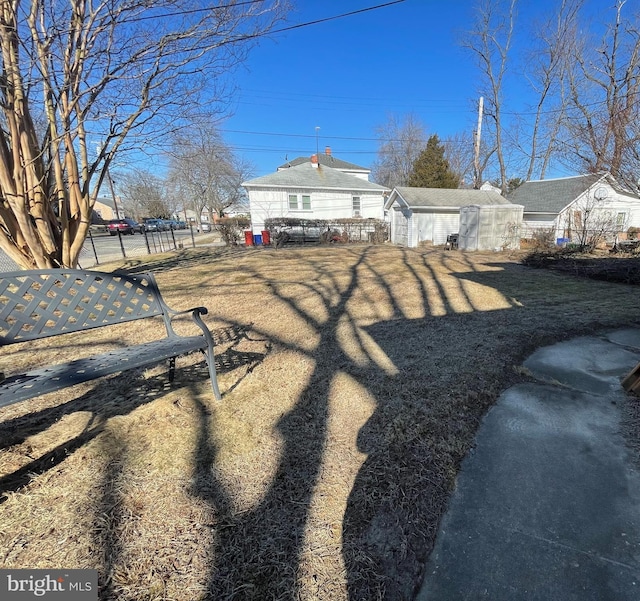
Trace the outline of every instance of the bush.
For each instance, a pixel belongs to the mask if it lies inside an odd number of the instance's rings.
[[[226,246],[237,246],[243,238],[243,230],[246,229],[250,226],[250,221],[245,218],[221,218],[217,223],[215,227],[220,234]]]
[[[538,229],[533,232],[531,240],[532,239],[533,244],[532,245],[534,249],[548,249],[554,247],[555,243],[555,234],[553,229]]]

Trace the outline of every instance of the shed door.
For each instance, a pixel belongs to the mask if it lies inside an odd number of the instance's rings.
[[[392,238],[392,242],[404,246],[408,246],[408,216],[403,213],[405,212],[396,207],[393,208]]]

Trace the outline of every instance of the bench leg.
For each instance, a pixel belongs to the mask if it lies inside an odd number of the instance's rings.
[[[175,363],[176,359],[175,357],[171,357],[168,361],[169,361],[169,382],[173,382],[175,375]]]
[[[206,351],[203,351],[205,354],[209,370],[210,378],[213,392],[216,400],[221,400],[221,393],[220,393],[217,381],[217,376],[215,366],[215,359],[213,350],[210,346]]]

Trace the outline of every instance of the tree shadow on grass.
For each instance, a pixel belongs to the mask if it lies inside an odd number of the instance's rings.
[[[243,257],[252,252],[259,252],[252,249],[246,249],[242,247],[214,247],[212,248],[193,248],[178,250],[171,257],[163,256],[159,257],[147,256],[139,259],[133,258],[125,260],[116,270],[131,274],[136,274],[149,272],[160,273],[177,269],[184,270],[194,267],[200,267],[207,261],[217,261],[225,259],[232,259]]]
[[[452,474],[469,443],[469,431],[460,431],[456,417],[466,401],[474,404],[470,419],[474,426],[490,401],[491,390],[478,374],[466,380],[474,390],[458,402],[436,402],[452,382],[429,383],[428,369],[437,369],[439,358],[449,363],[466,360],[470,345],[459,347],[450,344],[450,336],[470,330],[482,319],[476,313],[456,314],[447,296],[454,287],[466,308],[473,304],[454,279],[433,283],[437,271],[416,266],[414,254],[405,253],[407,285],[418,290],[419,303],[426,315],[445,309],[447,316],[408,320],[402,309],[404,300],[380,267],[369,260],[370,249],[359,249],[347,257],[346,278],[338,280],[330,262],[309,260],[310,273],[297,281],[251,273],[251,279],[266,285],[277,302],[283,304],[319,338],[312,351],[279,340],[273,343],[304,355],[315,366],[295,405],[278,420],[276,428],[282,444],[275,473],[261,501],[249,511],[237,512],[232,495],[215,473],[219,450],[209,424],[213,416],[205,405],[200,405],[200,436],[194,460],[194,494],[209,503],[217,521],[216,543],[210,554],[215,559],[207,590],[206,599],[239,598],[293,600],[309,594],[310,576],[302,574],[309,516],[326,453],[331,389],[337,377],[351,377],[377,403],[374,413],[357,437],[359,450],[368,455],[351,491],[343,524],[343,553],[350,599],[410,599],[430,548],[428,541],[446,502]],[[396,317],[380,326],[362,327],[349,305],[356,294],[364,294],[371,311],[382,301]],[[392,376],[380,368],[376,351],[367,343],[372,338],[401,373]],[[360,282],[373,279],[377,292],[365,296]],[[304,299],[315,297],[322,309],[310,314]],[[357,346],[348,353],[343,343],[347,330]],[[481,356],[486,349],[477,344],[473,351]],[[438,346],[450,349],[447,354],[439,352]],[[367,360],[355,361],[353,352]],[[388,349],[385,338],[396,346]],[[407,345],[397,346],[404,339]]]
[[[144,369],[134,370],[102,380],[94,387],[79,397],[61,404],[25,414],[0,423],[0,448],[8,448],[23,443],[29,437],[46,430],[61,420],[64,416],[80,412],[88,412],[91,416],[81,433],[61,443],[13,472],[0,477],[0,504],[6,500],[6,493],[15,492],[30,482],[33,478],[50,470],[60,464],[68,456],[102,433],[109,419],[129,413],[168,394],[172,389],[189,383],[210,380],[205,360],[196,364],[177,369],[173,387],[165,374],[143,377]],[[236,343],[246,336],[246,327],[240,328],[224,328],[214,332],[214,337],[222,344],[228,344],[226,350],[215,355],[217,373],[221,375],[245,367],[246,371],[231,385],[234,389],[265,357],[269,350],[263,353],[240,351],[235,348]],[[118,395],[116,401],[112,401],[114,393]]]
[[[194,459],[194,494],[207,502],[218,517],[219,526],[212,556],[216,558],[207,588],[206,599],[298,599],[300,594],[299,569],[309,510],[325,452],[327,431],[329,385],[336,372],[349,361],[336,336],[338,321],[345,313],[345,307],[357,287],[359,266],[364,256],[350,268],[351,279],[332,302],[326,294],[326,327],[289,297],[280,293],[277,282],[269,282],[274,294],[320,333],[320,341],[316,348],[307,354],[315,366],[307,384],[293,407],[278,422],[276,427],[283,444],[277,468],[269,486],[260,503],[251,510],[239,514],[233,511],[233,503],[225,487],[216,477],[214,468],[218,452],[208,424],[210,417],[206,407],[200,403],[200,431],[198,447]],[[323,274],[331,281],[331,275],[328,271]],[[333,282],[334,291],[339,287]]]

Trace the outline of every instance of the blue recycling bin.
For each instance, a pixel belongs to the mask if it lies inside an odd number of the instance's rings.
[[[254,237],[254,245],[259,246],[257,245],[262,245],[262,235],[260,234],[255,234]]]

